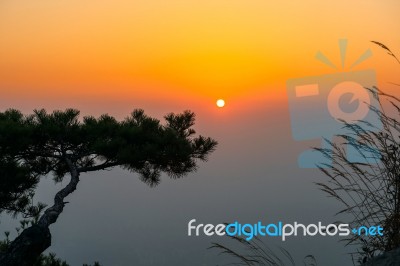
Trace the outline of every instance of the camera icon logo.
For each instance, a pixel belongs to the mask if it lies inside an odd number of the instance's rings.
[[[378,110],[380,106],[378,101],[372,94],[372,89],[376,87],[376,75],[374,70],[363,70],[337,73],[319,76],[290,79],[287,82],[287,91],[291,121],[291,125],[293,138],[297,141],[302,141],[316,139],[321,139],[321,148],[332,148],[328,141],[333,141],[334,136],[339,135],[352,135],[349,129],[345,127],[342,121],[352,124],[356,124],[366,130],[371,130],[378,131],[383,126],[377,113],[371,110],[371,106]],[[318,166],[330,167],[333,163],[321,153],[310,149],[303,152],[299,155],[298,160],[299,167],[304,168],[315,168]],[[365,162],[365,158],[357,151],[351,145],[347,145],[347,160],[355,162]],[[370,52],[361,56],[365,58]],[[368,122],[362,124],[360,121]],[[341,39],[340,43],[345,43]]]

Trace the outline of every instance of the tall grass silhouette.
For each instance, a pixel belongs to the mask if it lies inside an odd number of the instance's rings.
[[[368,130],[361,124],[365,124],[371,127],[375,126],[360,120],[361,125],[353,124],[342,121],[345,127],[349,129],[352,133],[348,135],[339,135],[344,141],[344,145],[330,142],[330,148],[314,148],[325,156],[331,158],[334,163],[331,168],[325,168],[322,164],[319,169],[328,177],[328,181],[316,183],[320,189],[341,203],[345,207],[336,214],[347,213],[351,218],[351,227],[356,228],[363,226],[372,226],[381,225],[384,229],[384,236],[352,235],[346,240],[348,245],[355,244],[361,247],[353,254],[356,262],[361,263],[365,262],[376,255],[400,246],[400,134],[400,125],[397,118],[392,117],[392,112],[398,117],[400,113],[400,100],[375,88],[376,92],[375,96],[379,99],[381,106],[380,110],[371,106],[371,110],[380,116],[383,126],[382,131]],[[350,162],[347,158],[345,146],[352,146],[358,153],[360,157],[373,162],[369,163]],[[388,114],[382,106],[385,98],[395,110]]]
[[[352,227],[381,225],[384,230],[383,236],[353,235],[345,240],[347,245],[356,245],[356,251],[351,253],[354,263],[364,263],[377,255],[400,247],[400,125],[399,121],[400,115],[400,99],[377,88],[367,88],[378,101],[380,109],[370,106],[370,110],[380,117],[383,129],[379,130],[364,120],[356,124],[352,124],[342,121],[345,127],[349,129],[352,134],[339,136],[344,140],[344,145],[331,142],[331,148],[314,148],[334,162],[332,168],[323,168],[322,164],[319,169],[328,177],[328,181],[316,183],[320,189],[341,203],[345,207],[336,214],[348,214],[351,218],[350,223]],[[363,163],[351,162],[347,159],[345,146],[350,146],[356,150],[361,158],[372,163]],[[393,52],[386,46],[378,42],[373,41],[399,62]]]
[[[221,255],[229,255],[234,261],[229,265],[258,266],[295,266],[297,265],[291,255],[286,249],[279,247],[277,251],[272,249],[262,241],[259,237],[255,236],[253,237],[252,241],[248,241],[242,236],[227,236],[232,242],[230,247],[220,243],[213,242],[211,247],[208,249],[214,249],[219,251]],[[304,258],[302,265],[309,266],[317,266],[317,262],[314,256],[309,255]],[[233,247],[235,244],[239,244],[237,248]]]
[[[320,189],[341,203],[345,207],[338,214],[345,213],[352,216],[351,227],[382,225],[385,233],[381,236],[353,235],[345,240],[347,245],[354,245],[358,247],[356,252],[352,253],[353,261],[357,263],[364,263],[373,257],[387,251],[400,247],[400,125],[399,121],[400,115],[400,99],[393,95],[388,94],[377,88],[368,89],[379,102],[380,109],[370,106],[370,110],[379,116],[383,125],[381,130],[366,130],[363,124],[370,128],[374,126],[364,121],[360,121],[361,125],[350,124],[343,121],[344,126],[353,132],[349,135],[340,135],[346,145],[352,146],[365,161],[374,161],[370,163],[359,163],[347,161],[346,151],[341,144],[332,143],[329,149],[315,148],[325,156],[331,158],[334,163],[332,168],[319,168],[328,177],[328,181],[317,183]],[[378,42],[372,41],[385,50],[400,63],[398,59],[388,47]]]

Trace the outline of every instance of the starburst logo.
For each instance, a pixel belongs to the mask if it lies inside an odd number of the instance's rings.
[[[347,51],[348,44],[348,40],[346,39],[340,39],[339,41],[339,45],[342,69],[346,68],[345,67],[345,62]],[[349,68],[350,70],[354,68],[356,66],[360,64],[372,56],[372,52],[371,49],[367,49],[364,53],[361,54],[355,62],[353,62]],[[320,51],[319,50],[316,54],[316,59],[331,67],[335,69],[339,68],[334,64]]]

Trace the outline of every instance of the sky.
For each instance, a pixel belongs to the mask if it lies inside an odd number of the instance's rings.
[[[229,0],[178,1],[146,0],[129,1],[117,0],[21,1],[1,0],[0,6],[0,111],[15,107],[27,113],[38,108],[54,109],[77,108],[85,115],[111,114],[122,120],[135,108],[143,108],[147,113],[160,119],[167,113],[192,109],[197,115],[196,129],[200,133],[217,139],[220,144],[208,163],[201,164],[200,170],[181,180],[163,180],[159,187],[150,189],[133,175],[120,169],[83,176],[76,192],[68,198],[70,202],[56,224],[52,227],[53,243],[50,249],[73,265],[99,260],[105,265],[129,265],[128,261],[136,261],[138,265],[216,265],[225,259],[206,249],[212,241],[208,238],[191,238],[186,235],[187,223],[192,218],[217,223],[235,219],[252,221],[264,219],[312,222],[318,220],[335,221],[340,206],[317,189],[312,183],[324,177],[318,170],[299,169],[296,156],[307,147],[319,144],[318,139],[295,143],[291,132],[287,82],[291,79],[373,69],[376,73],[378,87],[396,94],[396,87],[389,82],[399,83],[400,64],[370,40],[382,42],[400,57],[400,24],[398,20],[400,4],[397,0],[379,1],[305,1]],[[298,260],[311,253],[324,265],[351,265],[346,249],[335,239],[298,238],[284,245]],[[50,202],[53,194],[63,184],[55,186],[49,177],[42,182],[37,198]],[[341,66],[338,39],[348,39],[345,67]],[[338,67],[334,69],[314,58],[319,50]],[[369,48],[373,56],[351,69],[351,64]],[[0,229],[13,228],[13,220],[3,216]],[[217,109],[214,101],[225,98],[226,107]],[[270,245],[283,245],[279,241]]]

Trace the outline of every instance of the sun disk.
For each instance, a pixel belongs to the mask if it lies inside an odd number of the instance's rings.
[[[221,108],[225,106],[225,101],[223,99],[219,99],[218,101],[217,99],[216,105]]]

